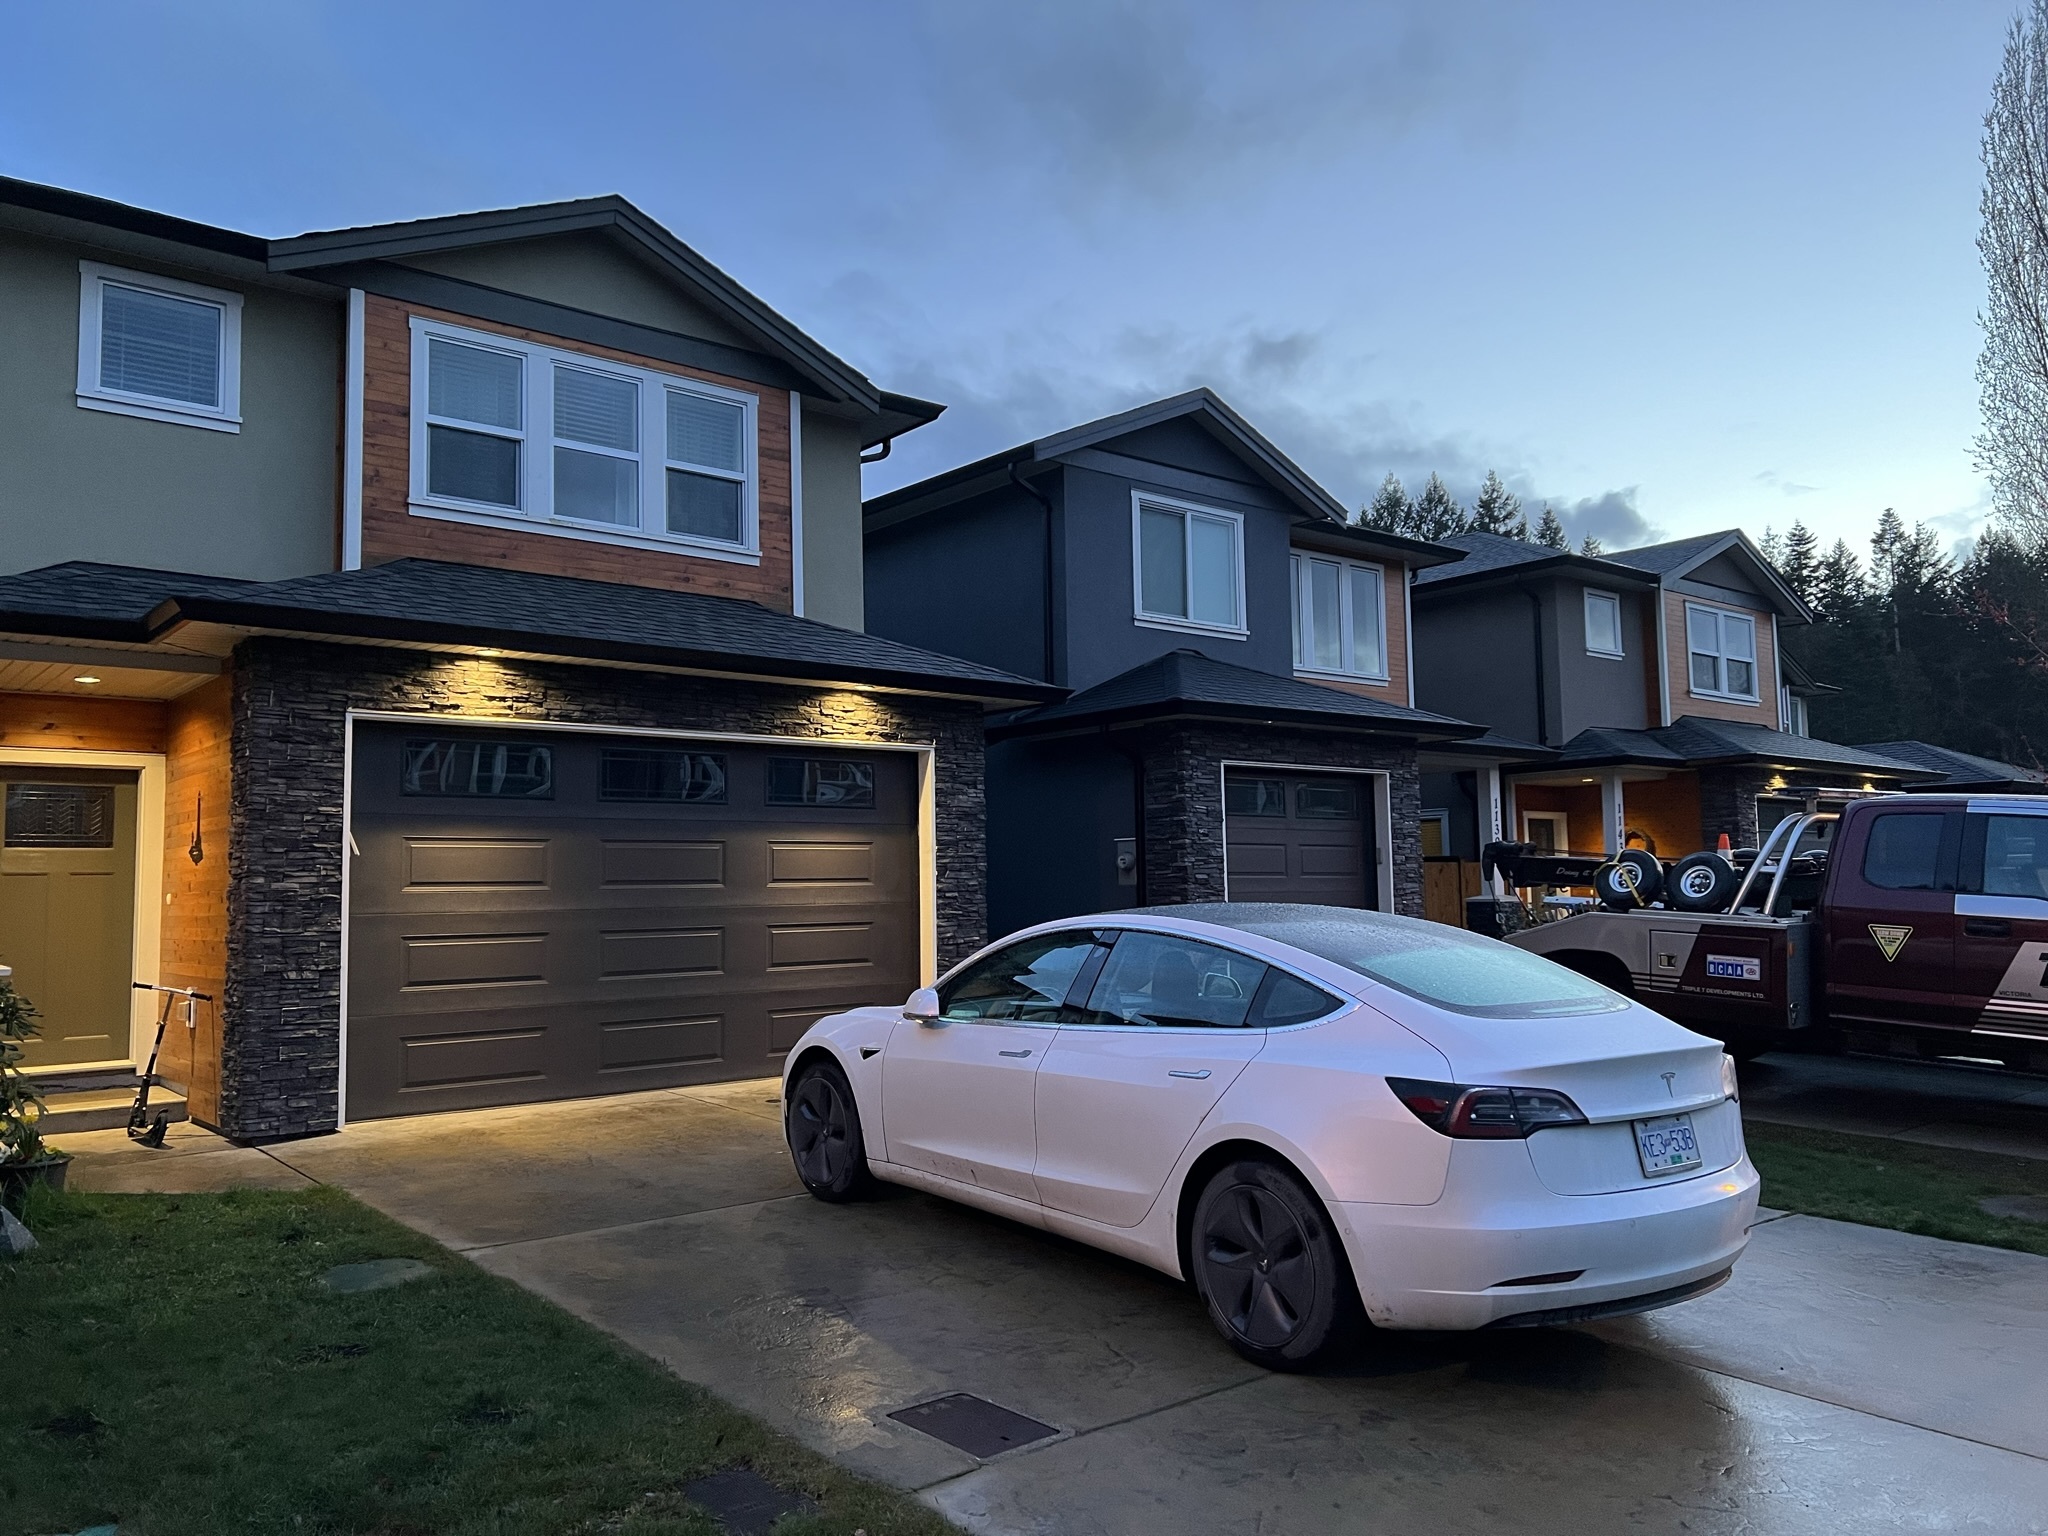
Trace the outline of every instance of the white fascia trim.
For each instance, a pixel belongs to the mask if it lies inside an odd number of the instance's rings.
[[[363,289],[349,289],[346,330],[343,453],[341,566],[342,570],[356,570],[362,568],[362,507],[365,407],[364,403],[366,299]]]
[[[567,734],[720,742],[725,744],[814,748],[829,747],[914,754],[917,761],[918,825],[921,910],[919,928],[920,967],[927,986],[937,973],[936,743],[900,742],[838,736],[784,736],[703,730],[633,727],[487,715],[350,709],[345,712],[342,814],[341,947],[338,1030],[337,1128],[346,1124],[350,923],[350,864],[355,845],[352,814],[355,729],[358,722],[411,725],[442,724]],[[162,839],[160,819],[155,844],[160,859]]]
[[[1222,759],[1219,764],[1219,806],[1227,806],[1227,775],[1232,768],[1320,775],[1343,775],[1369,778],[1379,782],[1374,796],[1374,826],[1378,853],[1377,876],[1378,906],[1374,909],[1393,914],[1391,775],[1385,770],[1235,759]],[[1227,830],[1228,814],[1226,809],[1218,832],[1222,839],[1222,859],[1224,879],[1224,900],[1229,901],[1229,859]]]
[[[243,296],[238,293],[204,286],[177,279],[81,259],[78,364],[75,399],[81,408],[234,434],[240,432],[240,362]],[[103,388],[100,383],[103,286],[110,284],[211,304],[221,310],[220,359],[221,406],[215,408]]]
[[[805,614],[804,553],[804,522],[801,393],[791,389],[789,435],[791,530],[791,598],[793,615],[801,617]]]

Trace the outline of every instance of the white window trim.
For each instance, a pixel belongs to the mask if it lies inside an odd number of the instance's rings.
[[[1290,568],[1295,655],[1294,672],[1301,676],[1357,682],[1385,684],[1391,681],[1387,640],[1387,579],[1384,564],[1297,550],[1290,553]],[[1379,670],[1357,671],[1319,667],[1300,659],[1311,654],[1311,606],[1306,596],[1307,568],[1310,561],[1370,571],[1378,578],[1380,591],[1378,634]],[[1350,582],[1339,582],[1340,623],[1355,631],[1355,616],[1352,611]]]
[[[1244,521],[1241,513],[1133,489],[1132,495],[1131,536],[1134,623],[1140,627],[1242,639],[1249,639],[1246,608]],[[1218,625],[1184,617],[1152,613],[1143,606],[1142,510],[1147,506],[1203,516],[1232,524],[1235,547],[1235,607],[1239,621],[1234,625]],[[1191,569],[1187,570],[1187,591],[1192,608],[1193,582]],[[1184,540],[1185,560],[1192,561],[1192,540]]]
[[[1626,659],[1626,649],[1622,621],[1622,602],[1619,594],[1589,587],[1583,590],[1585,621],[1586,653],[1591,656],[1609,659]],[[1614,631],[1621,644],[1616,650],[1597,647],[1592,643],[1592,615],[1595,599],[1613,603]]]
[[[1734,703],[1757,704],[1762,701],[1757,688],[1761,660],[1756,655],[1758,636],[1756,615],[1738,610],[1687,601],[1684,639],[1686,664],[1685,671],[1689,694],[1694,697]],[[1748,622],[1751,632],[1751,655],[1748,659],[1751,670],[1752,687],[1747,693],[1702,689],[1693,682],[1691,659],[1695,653],[1690,642],[1692,619],[1694,612],[1715,615],[1717,643],[1721,618],[1725,616]],[[1722,661],[1724,674],[1728,653],[1724,649],[1718,653]]]
[[[759,399],[753,394],[587,354],[412,316],[411,423],[409,509],[414,515],[491,527],[511,528],[592,542],[670,552],[751,565],[760,564],[759,471]],[[520,356],[524,361],[522,380],[522,425],[517,434],[464,422],[456,425],[521,441],[520,509],[431,494],[427,487],[427,398],[428,340],[436,338]],[[558,363],[635,382],[639,393],[640,528],[620,527],[553,515],[553,368]],[[734,543],[647,529],[649,521],[666,517],[666,392],[672,388],[737,405],[743,410],[741,484],[742,541]]]
[[[81,408],[230,433],[240,432],[240,359],[243,297],[239,294],[167,277],[81,260],[78,367],[75,399]],[[101,387],[102,293],[110,284],[213,305],[222,311],[220,368],[221,406],[214,408]]]

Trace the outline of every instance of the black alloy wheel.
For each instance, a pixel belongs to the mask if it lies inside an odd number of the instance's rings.
[[[835,1203],[853,1200],[869,1192],[872,1184],[856,1102],[848,1080],[835,1064],[820,1061],[801,1070],[791,1086],[785,1110],[785,1134],[799,1178],[812,1196]]]
[[[1317,1198],[1290,1172],[1269,1162],[1246,1160],[1226,1166],[1212,1178],[1197,1204],[1191,1237],[1192,1276],[1217,1328],[1241,1355],[1272,1370],[1303,1370],[1322,1363],[1355,1333],[1362,1311],[1343,1251]]]

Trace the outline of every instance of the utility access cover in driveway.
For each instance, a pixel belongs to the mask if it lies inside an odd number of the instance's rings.
[[[1056,1428],[967,1393],[954,1393],[889,1414],[892,1419],[941,1440],[978,1459],[987,1460],[1013,1449],[1057,1436]]]

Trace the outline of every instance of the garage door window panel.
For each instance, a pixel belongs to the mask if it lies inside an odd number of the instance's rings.
[[[875,769],[872,763],[841,759],[775,757],[767,762],[766,803],[772,806],[817,806],[844,809],[869,809],[875,806]]]
[[[547,745],[455,739],[417,739],[406,742],[401,789],[406,796],[546,800],[554,799],[553,749]]]
[[[636,748],[603,748],[599,757],[599,798],[609,802],[726,805],[729,797],[728,759],[723,754]]]

